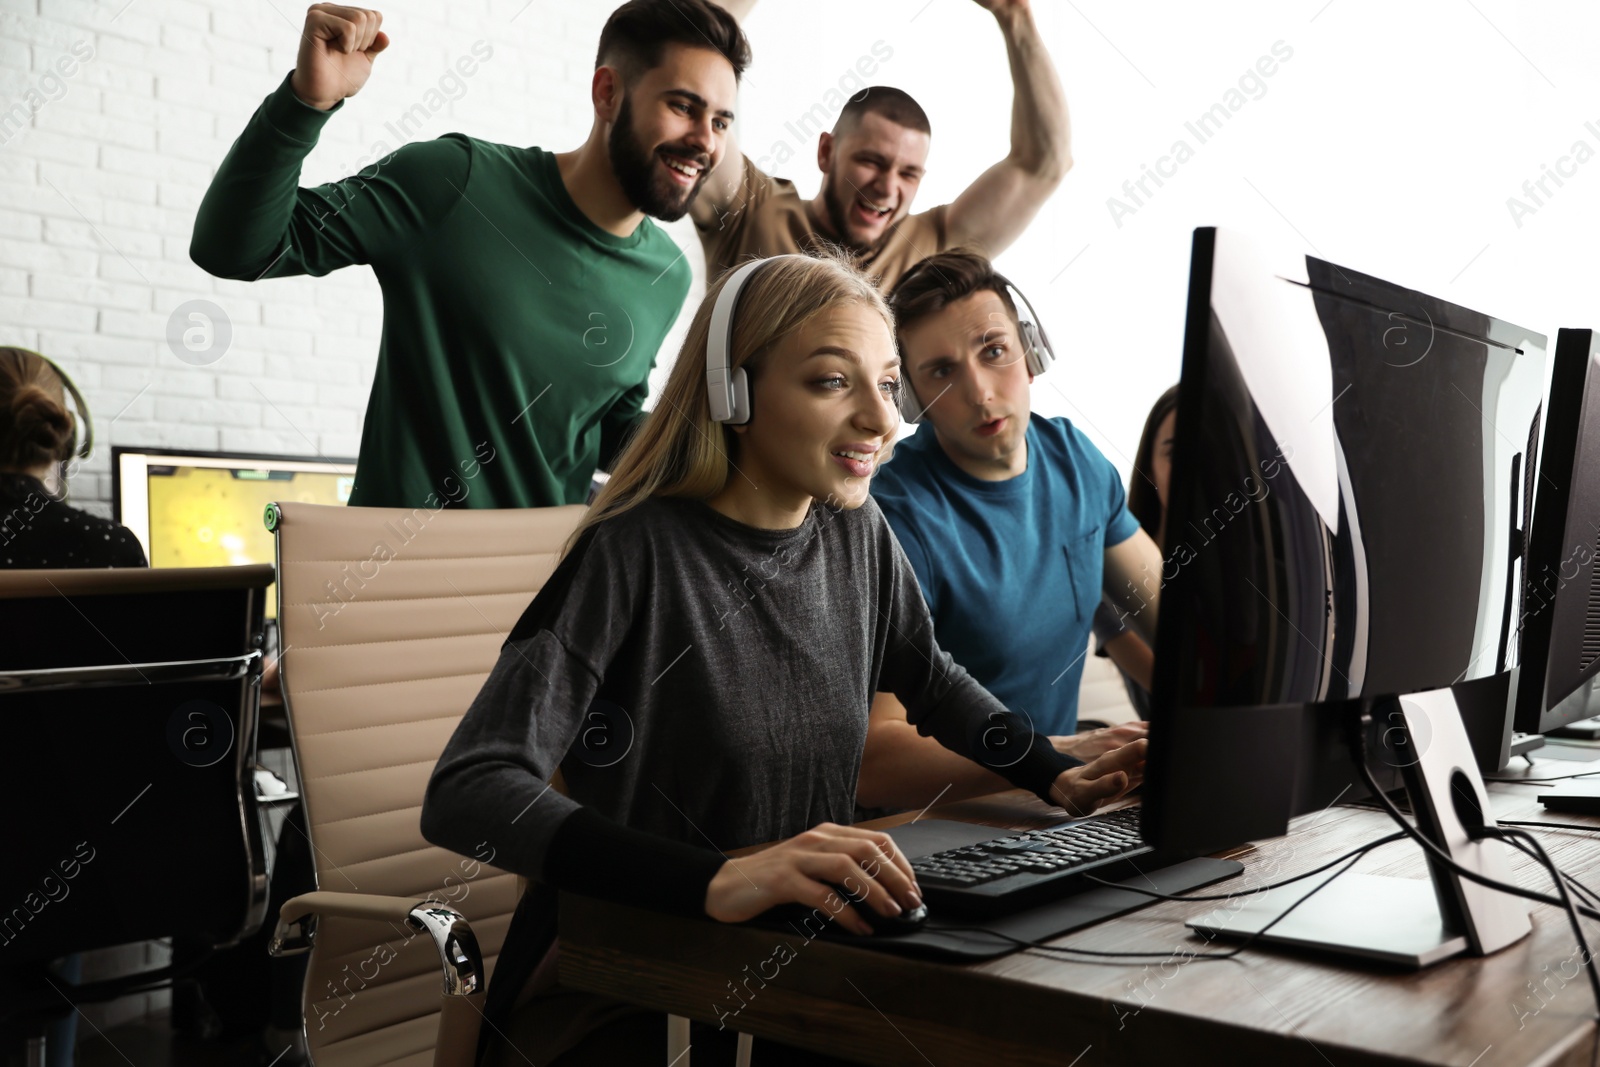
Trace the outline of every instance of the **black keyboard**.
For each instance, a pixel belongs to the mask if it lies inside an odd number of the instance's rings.
[[[1096,886],[1085,874],[1116,881],[1161,863],[1139,834],[1140,808],[1130,807],[1045,829],[1022,832],[928,855],[911,861],[924,898],[930,907],[994,913],[1012,911]]]

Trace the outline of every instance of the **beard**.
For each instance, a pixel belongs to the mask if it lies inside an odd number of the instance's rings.
[[[841,195],[831,174],[825,182],[823,187],[824,201],[831,226],[838,236],[837,241],[854,255],[859,256],[872,252],[878,245],[863,243],[853,238],[847,224],[847,202]],[[888,237],[886,229],[883,237]]]
[[[685,215],[709,173],[709,158],[702,153],[684,145],[661,145],[654,151],[646,149],[634,128],[630,100],[625,96],[608,139],[608,148],[613,172],[629,201],[646,214],[665,222],[677,221]],[[686,189],[667,176],[657,173],[655,168],[658,152],[700,165],[700,174],[694,185]]]

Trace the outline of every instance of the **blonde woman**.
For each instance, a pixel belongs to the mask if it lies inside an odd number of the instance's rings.
[[[497,965],[490,1016],[515,999],[524,1004],[500,1026],[516,1049],[491,1034],[491,1063],[575,1064],[653,1062],[666,1050],[665,1017],[555,985],[552,947],[556,889],[729,922],[744,921],[785,902],[824,908],[853,933],[869,933],[867,922],[833,895],[832,884],[865,887],[865,907],[889,916],[921,904],[911,867],[885,834],[842,825],[851,818],[872,693],[894,692],[918,729],[1052,802],[1085,812],[1125,792],[1142,771],[1143,741],[1083,766],[1032,733],[937,646],[916,577],[866,487],[898,429],[899,364],[889,311],[867,277],[840,260],[783,255],[722,279],[701,304],[657,407],[625,450],[558,568],[506,640],[501,657],[434,770],[421,819],[428,840],[466,854],[488,840],[502,866],[534,879]],[[748,418],[714,421],[706,356],[715,310],[729,282],[727,363],[748,380]],[[712,1024],[693,1037],[696,1065],[718,1062],[720,1033]],[[755,1063],[829,1062],[762,1041]],[[776,846],[733,862],[725,852],[771,840]],[[549,788],[559,768],[568,792]]]

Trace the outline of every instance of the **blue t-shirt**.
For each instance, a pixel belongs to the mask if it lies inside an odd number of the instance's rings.
[[[892,460],[876,472],[870,487],[912,564],[931,612],[938,644],[1011,710],[1029,715],[1037,732],[1050,735],[1071,734],[1076,727],[1079,685],[1095,610],[1102,598],[1103,552],[1133,535],[1140,528],[1128,509],[1120,475],[1102,453],[1067,419],[1032,416],[1027,431],[1028,469],[1006,481],[985,481],[965,473],[946,456],[930,426],[896,445]]]

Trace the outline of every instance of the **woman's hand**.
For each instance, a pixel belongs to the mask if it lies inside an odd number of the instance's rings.
[[[1050,791],[1052,798],[1073,816],[1088,815],[1101,805],[1117,799],[1142,781],[1148,743],[1148,739],[1140,739],[1118,747],[1083,766],[1065,771],[1057,778]]]
[[[711,880],[706,897],[706,914],[722,922],[738,922],[751,919],[778,905],[792,903],[822,909],[854,933],[871,934],[870,925],[849,907],[828,903],[836,895],[832,886],[840,886],[856,900],[865,900],[856,907],[870,907],[884,915],[899,915],[902,909],[918,907],[922,900],[909,862],[886,833],[825,823],[749,856],[728,860]]]
[[[1148,723],[1141,721],[1136,721],[1069,736],[1056,736],[1051,738],[1052,745],[1057,751],[1088,763],[1105,754],[1148,735]]]

